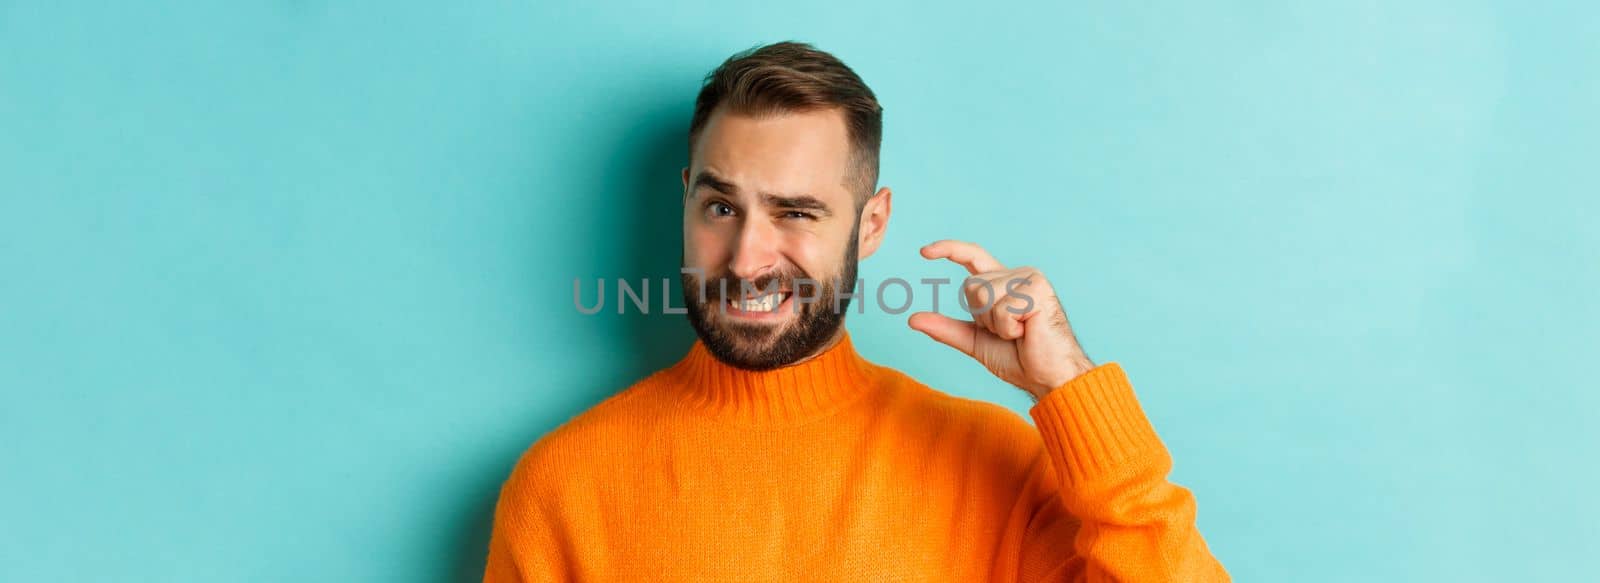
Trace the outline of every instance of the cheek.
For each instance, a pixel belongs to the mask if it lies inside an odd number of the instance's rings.
[[[824,240],[818,237],[806,236],[804,237],[793,237],[787,242],[785,255],[793,264],[812,276],[821,279],[841,274],[843,265],[840,263],[848,243],[845,239],[833,240]]]
[[[711,265],[718,265],[727,263],[734,241],[730,235],[715,227],[699,223],[691,219],[685,221],[684,232],[685,260],[688,266],[704,268]]]

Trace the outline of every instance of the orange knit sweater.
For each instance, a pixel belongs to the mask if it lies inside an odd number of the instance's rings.
[[[1113,362],[1098,367],[1048,394],[1029,410],[1037,428],[999,405],[953,397],[859,357],[847,336],[818,357],[777,371],[749,372],[723,365],[698,342],[684,359],[611,397],[547,434],[524,453],[502,488],[494,520],[485,581],[1212,581],[1229,579],[1194,526],[1196,506],[1190,492],[1165,480],[1172,461],[1138,405],[1121,368]]]

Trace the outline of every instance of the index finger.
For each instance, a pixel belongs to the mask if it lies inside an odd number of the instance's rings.
[[[1003,270],[1004,266],[979,245],[969,242],[954,240],[941,240],[922,247],[921,254],[928,259],[948,259],[965,267],[971,275]]]

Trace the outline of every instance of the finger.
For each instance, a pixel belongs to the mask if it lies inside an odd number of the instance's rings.
[[[1000,299],[996,301],[996,310],[1016,316],[1019,321],[1025,321],[1039,309],[1039,295],[1049,293],[1048,282],[1037,269],[1030,267],[1021,267],[991,278],[990,285],[997,290]]]
[[[921,252],[926,259],[948,259],[963,266],[973,275],[996,271],[1005,270],[1004,266],[981,247],[973,243],[954,240],[941,240],[922,247]]]
[[[970,277],[963,282],[963,297],[966,302],[967,311],[980,326],[998,335],[1004,336],[1003,329],[1005,325],[1002,321],[1007,314],[1000,312],[1001,303],[1008,296],[1007,287],[1011,281],[1023,279],[1032,268],[1019,268],[1017,269],[985,273]]]
[[[934,312],[920,312],[912,315],[908,321],[910,327],[927,335],[933,339],[949,346],[969,356],[973,356],[977,331],[976,324],[951,318]]]
[[[996,335],[1008,340],[1014,340],[1023,336],[1025,332],[1025,323],[1030,316],[1037,312],[1037,302],[1024,296],[1008,295],[995,305],[991,319],[994,324],[992,330]]]
[[[1000,290],[993,286],[989,278],[981,276],[972,276],[963,281],[961,298],[964,302],[963,308],[979,326],[989,328],[988,319],[995,303],[999,298]]]
[[[990,318],[995,325],[989,331],[1006,340],[1016,340],[1026,333],[1028,320],[1040,313],[1045,306],[1045,298],[1051,294],[1050,283],[1035,267],[1019,267],[1003,274],[995,275],[988,283],[999,290],[1000,300],[995,300],[994,313]]]

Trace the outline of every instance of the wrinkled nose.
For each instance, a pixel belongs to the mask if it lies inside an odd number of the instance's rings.
[[[753,281],[773,270],[777,265],[780,255],[778,251],[779,236],[775,228],[766,221],[756,220],[744,220],[729,265],[729,271],[736,278]]]

